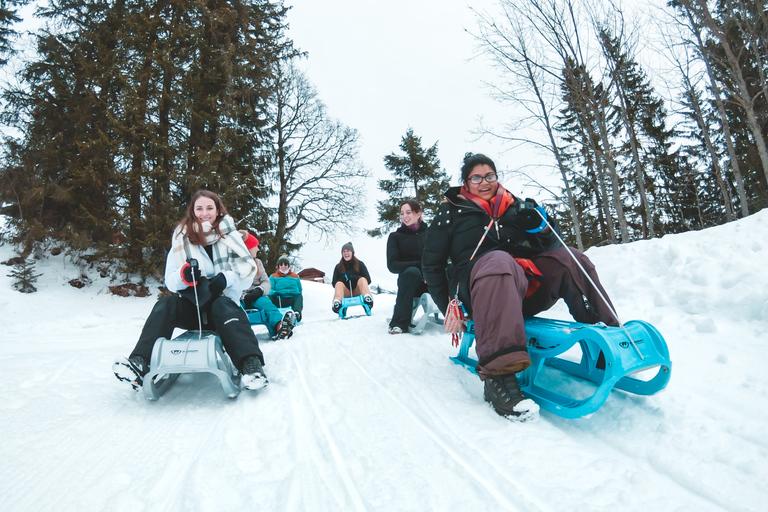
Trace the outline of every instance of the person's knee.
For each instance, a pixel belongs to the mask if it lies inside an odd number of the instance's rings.
[[[491,276],[510,275],[525,278],[525,274],[521,266],[517,263],[512,255],[503,251],[494,251],[482,257],[473,268],[472,275],[473,280]]]

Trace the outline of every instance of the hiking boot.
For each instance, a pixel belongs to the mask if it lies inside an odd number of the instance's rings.
[[[341,307],[341,302],[337,300],[334,300],[332,306],[332,310],[334,313],[338,313],[340,311]]]
[[[509,374],[492,376],[485,380],[484,385],[484,397],[485,401],[490,402],[496,412],[500,415],[512,421],[519,422],[524,422],[534,420],[539,416],[539,407],[536,403],[529,399],[525,399],[521,391],[515,373]]]
[[[293,334],[293,328],[295,324],[295,317],[293,311],[288,310],[285,314],[282,321],[278,325],[277,332],[275,338],[278,339],[286,339],[290,338]]]
[[[367,294],[363,296],[363,301],[368,307],[372,309],[373,305],[373,299],[371,295],[369,294]]]
[[[401,334],[403,333],[403,329],[397,326],[390,326],[388,330],[389,334]]]
[[[296,324],[300,323],[302,319],[302,315],[301,312],[296,311],[295,313],[294,311],[295,323]]]
[[[243,377],[241,381],[246,389],[253,390],[257,390],[265,387],[268,383],[266,375],[263,369],[262,364],[259,358],[255,356],[248,356],[243,360],[241,372]]]
[[[143,356],[138,355],[127,358],[120,358],[115,361],[113,365],[113,371],[116,377],[119,381],[129,383],[135,391],[139,391],[142,387],[143,383],[143,377],[149,372],[149,364]]]

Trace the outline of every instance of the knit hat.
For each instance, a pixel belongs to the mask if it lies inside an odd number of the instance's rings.
[[[354,255],[354,251],[355,252],[351,241],[346,243],[342,246],[342,252],[345,250],[350,250]]]
[[[283,255],[277,260],[277,266],[279,266],[283,264],[288,265],[290,266],[290,262],[287,256]]]
[[[245,244],[246,246],[249,250],[255,247],[259,247],[259,241],[256,237],[249,233],[248,234],[245,240]]]

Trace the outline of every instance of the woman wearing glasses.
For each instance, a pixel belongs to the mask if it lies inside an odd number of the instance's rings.
[[[276,306],[281,308],[290,306],[293,310],[297,322],[301,321],[303,308],[303,290],[300,278],[296,273],[292,271],[290,262],[287,256],[283,255],[277,260],[277,271],[270,276],[271,291],[269,293],[269,297]]]
[[[466,153],[461,171],[462,186],[449,188],[428,231],[422,262],[422,270],[432,298],[444,314],[451,299],[458,298],[474,322],[478,363],[476,369],[484,385],[484,396],[498,414],[516,421],[525,421],[538,417],[538,406],[522,396],[515,374],[530,366],[523,318],[548,309],[563,297],[575,321],[587,323],[604,322],[610,325],[618,325],[608,308],[549,227],[558,229],[554,220],[547,217],[545,210],[530,199],[520,200],[499,184],[494,162],[485,155]],[[585,255],[576,249],[570,249],[606,298],[593,265]]]

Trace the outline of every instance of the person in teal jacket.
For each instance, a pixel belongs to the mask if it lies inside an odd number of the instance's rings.
[[[271,291],[269,293],[269,297],[276,306],[281,308],[291,306],[296,317],[296,322],[301,321],[303,308],[303,291],[300,277],[292,271],[289,259],[284,255],[277,260],[277,271],[270,276]]]

